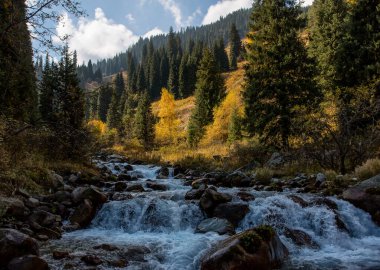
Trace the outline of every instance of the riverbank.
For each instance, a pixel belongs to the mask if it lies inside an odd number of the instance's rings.
[[[1,200],[9,205],[2,219],[2,237],[22,233],[19,237],[40,246],[40,250],[24,249],[27,254],[8,253],[9,260],[28,254],[39,255],[53,269],[76,269],[97,264],[100,269],[129,269],[199,269],[221,263],[228,265],[228,261],[215,260],[212,250],[223,248],[222,240],[228,241],[230,236],[264,224],[272,226],[289,253],[288,259],[281,257],[284,269],[292,269],[296,266],[315,267],[323,265],[325,269],[344,268],[349,265],[359,268],[363,266],[379,266],[376,244],[380,239],[380,232],[367,213],[338,198],[309,193],[302,187],[292,187],[289,183],[276,182],[282,188],[277,190],[272,186],[255,184],[255,180],[240,172],[230,174],[219,172],[204,172],[178,167],[163,167],[143,164],[137,160],[132,161],[117,155],[100,155],[94,162],[99,169],[99,175],[90,177],[77,173],[55,175],[56,188],[49,195],[43,196],[31,195],[19,189],[10,200]],[[304,180],[321,191],[321,185],[316,187],[316,179]],[[34,268],[37,261],[43,267],[47,266],[33,256]],[[31,258],[23,256],[23,263],[30,263]],[[226,257],[237,258],[235,252]],[[354,246],[363,246],[359,251]],[[354,251],[355,257],[350,258]],[[346,263],[349,256],[350,264]],[[332,247],[335,253],[331,255]]]

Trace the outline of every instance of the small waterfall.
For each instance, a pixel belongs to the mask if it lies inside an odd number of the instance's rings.
[[[168,177],[169,179],[173,179],[174,177],[174,168],[172,167],[167,168],[169,169],[169,176]]]

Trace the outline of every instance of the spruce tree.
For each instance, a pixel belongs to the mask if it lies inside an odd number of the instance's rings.
[[[319,94],[313,81],[313,69],[310,61],[307,56],[303,43],[299,40],[298,33],[301,23],[299,18],[300,8],[296,0],[264,0],[255,2],[251,18],[250,32],[248,36],[251,40],[248,46],[248,61],[245,72],[245,92],[244,96],[245,108],[245,113],[247,117],[247,129],[251,134],[257,133],[265,143],[270,144],[286,149],[289,145],[288,139],[293,133],[293,123],[299,113],[296,109],[300,106],[311,107],[316,102],[316,98]]]
[[[98,100],[98,117],[101,121],[105,123],[107,120],[107,115],[110,105],[113,91],[109,84],[106,84],[102,85],[99,91]]]
[[[151,105],[148,93],[144,92],[139,99],[139,100],[134,121],[134,134],[135,136],[144,148],[148,148],[152,146],[154,138],[154,118],[151,109]]]
[[[240,55],[241,46],[241,39],[234,23],[231,26],[229,39],[230,51],[230,67],[232,70],[236,70],[237,68],[237,62]]]
[[[60,87],[58,79],[57,81],[58,75],[58,67],[54,62],[50,64],[49,55],[46,55],[45,65],[42,74],[42,79],[39,85],[39,90],[40,94],[39,99],[39,106],[40,116],[43,121],[49,122],[53,121],[54,117],[54,98],[55,92]]]
[[[242,128],[241,124],[241,119],[236,109],[232,112],[228,127],[228,142],[231,143],[232,143],[242,138],[242,132],[241,134]]]
[[[195,94],[195,107],[191,116],[188,128],[188,142],[190,146],[196,146],[204,135],[204,127],[212,121],[213,117],[213,109],[221,100],[225,93],[225,87],[223,79],[220,74],[217,64],[212,54],[209,49],[205,49],[204,53],[197,72],[197,78]]]

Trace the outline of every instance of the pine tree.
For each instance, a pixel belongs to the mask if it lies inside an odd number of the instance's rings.
[[[175,58],[171,58],[169,64],[169,70],[168,87],[169,91],[173,93],[177,98],[179,95],[179,77],[177,61],[176,62]]]
[[[147,91],[140,96],[139,100],[134,121],[134,134],[144,148],[148,148],[152,145],[154,138],[154,118],[151,109],[151,105]]]
[[[40,94],[39,99],[39,106],[40,116],[42,120],[49,122],[53,121],[54,105],[54,97],[55,91],[60,87],[58,79],[57,81],[58,73],[58,67],[54,62],[50,64],[49,56],[47,53],[46,57],[44,69],[43,69],[41,82],[39,85],[39,90]]]
[[[37,118],[38,106],[35,75],[33,63],[33,53],[30,35],[27,25],[26,14],[26,8],[25,1],[21,0],[5,0],[0,2],[0,33],[1,31],[0,41],[0,106],[2,114],[20,120],[29,122]],[[20,22],[6,32],[5,29],[14,22]]]
[[[236,70],[237,68],[237,61],[240,55],[241,46],[241,39],[234,23],[231,26],[229,39],[230,51],[230,69],[232,70]]]
[[[225,88],[223,79],[220,74],[217,64],[212,54],[209,49],[205,49],[204,53],[197,72],[197,78],[195,94],[195,107],[191,116],[188,128],[188,143],[192,146],[196,146],[203,136],[205,131],[204,128],[207,124],[211,122],[213,118],[213,109],[221,100],[225,93]]]
[[[93,65],[91,60],[88,61],[87,70],[87,75],[88,81],[92,81],[94,78]]]
[[[313,81],[313,71],[311,63],[307,56],[304,46],[298,37],[298,32],[301,22],[299,18],[300,8],[295,0],[265,0],[255,2],[251,18],[250,34],[248,36],[251,40],[248,46],[248,63],[246,67],[245,82],[245,113],[247,117],[247,130],[252,134],[257,132],[265,143],[275,145],[282,148],[288,148],[289,144],[288,139],[293,133],[292,127],[294,120],[298,115],[297,107],[302,106],[311,108],[319,94]]]
[[[99,91],[98,100],[98,117],[102,122],[106,122],[107,120],[107,116],[111,101],[113,91],[109,84],[106,84],[102,85]]]

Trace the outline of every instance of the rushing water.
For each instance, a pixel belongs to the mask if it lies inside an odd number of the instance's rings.
[[[183,186],[183,180],[174,179],[160,180],[156,179],[156,173],[159,167],[140,165],[136,165],[130,174],[139,174],[144,177],[132,183],[142,184],[146,189],[146,180],[151,179],[168,187],[168,191],[153,191],[142,193],[133,193],[134,198],[120,201],[110,201],[103,205],[89,228],[65,234],[61,240],[52,241],[42,250],[53,269],[64,269],[62,262],[52,260],[50,256],[51,250],[58,249],[69,250],[73,256],[86,254],[98,244],[108,243],[119,247],[145,249],[144,255],[129,258],[129,265],[126,269],[198,269],[202,256],[209,247],[226,237],[215,233],[199,234],[194,232],[197,225],[205,217],[195,202],[183,200],[190,187]],[[250,211],[236,230],[242,231],[261,224],[269,224],[275,227],[281,239],[290,251],[290,256],[282,269],[380,269],[380,230],[372,221],[368,214],[345,201],[334,198],[328,198],[337,204],[338,210],[334,210],[326,206],[315,203],[317,196],[305,194],[296,194],[309,204],[304,208],[289,198],[291,191],[281,193],[261,192],[249,188],[241,189],[219,188],[219,191],[231,194],[235,202],[240,200],[236,193],[243,190],[254,195],[256,199],[249,202]],[[291,239],[286,237],[284,232],[287,228],[301,230],[310,235],[317,248],[297,246]],[[115,165],[122,167],[127,164],[111,163],[104,163],[116,175],[120,172],[115,169]],[[337,215],[343,222],[349,231],[338,229],[336,221]],[[104,264],[97,269],[114,269]]]

